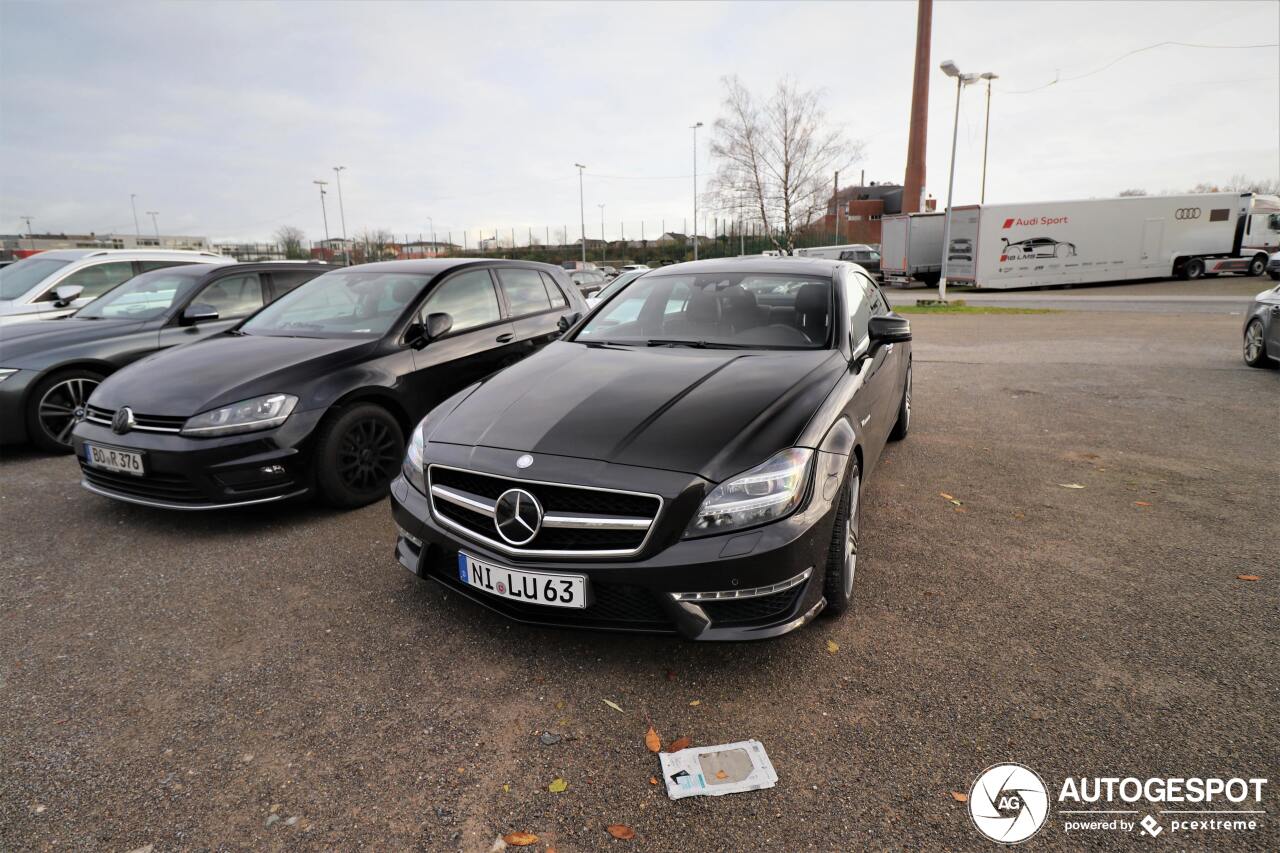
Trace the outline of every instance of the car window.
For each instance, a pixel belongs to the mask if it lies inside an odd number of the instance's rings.
[[[512,318],[550,310],[551,304],[538,270],[515,268],[500,268],[496,271],[501,286],[510,307]]]
[[[18,298],[57,270],[71,262],[65,259],[47,258],[37,256],[23,259],[0,269],[0,299],[9,300]]]
[[[219,319],[241,318],[247,316],[262,307],[264,302],[262,284],[258,273],[240,275],[234,275],[219,279],[206,287],[193,298],[192,302],[211,306],[218,311]]]
[[[355,268],[328,272],[304,284],[270,304],[241,327],[242,332],[250,334],[329,338],[334,337],[374,338],[385,334],[419,296],[430,278],[425,275],[366,271]]]
[[[869,321],[872,314],[872,300],[865,280],[860,275],[851,275],[848,280],[846,290],[848,297],[847,301],[850,321],[850,336],[852,343],[855,348],[869,335]]]
[[[309,271],[283,272],[272,272],[271,277],[275,298],[280,297],[319,275],[323,270],[313,270]]]
[[[70,286],[82,286],[83,290],[80,298],[92,299],[98,297],[125,281],[133,277],[134,273],[132,260],[97,264],[77,270],[59,282],[57,287]],[[39,301],[53,301],[57,299],[55,287],[41,296]]]
[[[452,331],[456,332],[496,322],[501,319],[498,301],[489,272],[483,269],[463,272],[448,279],[436,288],[428,299],[422,311],[423,315],[440,312],[449,314],[453,320]]]
[[[890,313],[890,308],[887,301],[882,292],[869,278],[859,275],[858,278],[862,285],[864,292],[870,303],[872,316],[876,316]]]
[[[187,262],[172,260],[144,260],[138,262],[141,270],[145,272],[177,266],[186,265]]]
[[[201,275],[175,270],[163,270],[138,275],[80,309],[74,316],[83,319],[117,319],[146,320],[161,316],[173,305],[186,297],[200,281]]]
[[[549,274],[542,272],[540,274],[543,280],[544,285],[553,307],[567,307],[569,303],[565,295],[561,290],[559,286]]]

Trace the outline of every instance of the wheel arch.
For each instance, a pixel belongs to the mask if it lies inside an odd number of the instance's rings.
[[[71,361],[58,363],[43,369],[28,383],[23,394],[22,403],[24,410],[30,401],[37,388],[49,378],[58,374],[78,370],[90,370],[103,375],[104,379],[119,369],[117,365],[105,361],[86,358],[81,358]]]
[[[388,410],[395,417],[407,441],[413,428],[416,424],[396,394],[388,389],[376,386],[353,389],[341,396],[330,405],[324,414],[327,418],[333,413],[358,403],[374,403]]]

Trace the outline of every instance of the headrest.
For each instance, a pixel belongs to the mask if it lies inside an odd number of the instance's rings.
[[[407,280],[403,280],[396,283],[393,288],[392,297],[395,302],[400,305],[406,304],[415,297],[418,291],[418,286],[415,282]]]
[[[798,289],[795,299],[795,310],[799,313],[807,314],[812,313],[826,313],[829,303],[830,286],[819,284],[807,284]]]
[[[685,313],[690,321],[702,323],[718,323],[720,319],[720,306],[718,296],[712,284],[697,290],[691,297]]]

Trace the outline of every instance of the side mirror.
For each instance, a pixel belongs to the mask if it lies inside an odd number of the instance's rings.
[[[55,288],[55,293],[56,299],[54,303],[54,307],[61,308],[66,307],[83,293],[83,287],[78,285],[63,285]]]
[[[219,313],[214,306],[203,303],[193,303],[183,310],[179,324],[188,326],[219,319]]]
[[[415,350],[420,350],[426,347],[429,342],[424,325],[418,322],[412,322],[406,329],[404,338],[407,345]]]
[[[869,335],[872,348],[880,345],[901,342],[908,342],[912,340],[912,336],[909,321],[905,318],[893,313],[885,315],[873,316],[869,322]]]
[[[451,331],[453,323],[453,319],[450,314],[443,312],[436,312],[428,315],[426,319],[425,329],[425,333],[428,340],[435,340],[447,334]]]
[[[577,312],[561,316],[558,321],[557,326],[560,333],[563,334],[574,324],[581,318],[581,314]]]

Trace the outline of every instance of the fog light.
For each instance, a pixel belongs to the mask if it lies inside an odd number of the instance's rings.
[[[421,548],[423,544],[422,540],[416,537],[403,528],[397,525],[397,529],[400,536],[416,547]]]
[[[802,583],[809,578],[812,573],[811,567],[800,574],[775,584],[753,588],[716,591],[680,593],[669,593],[676,601],[689,602],[704,602],[720,600],[730,600],[752,598],[775,594],[792,588]]]
[[[273,465],[264,466],[259,469],[260,473],[267,476],[275,476],[285,474],[285,468],[278,464],[271,464]]]

